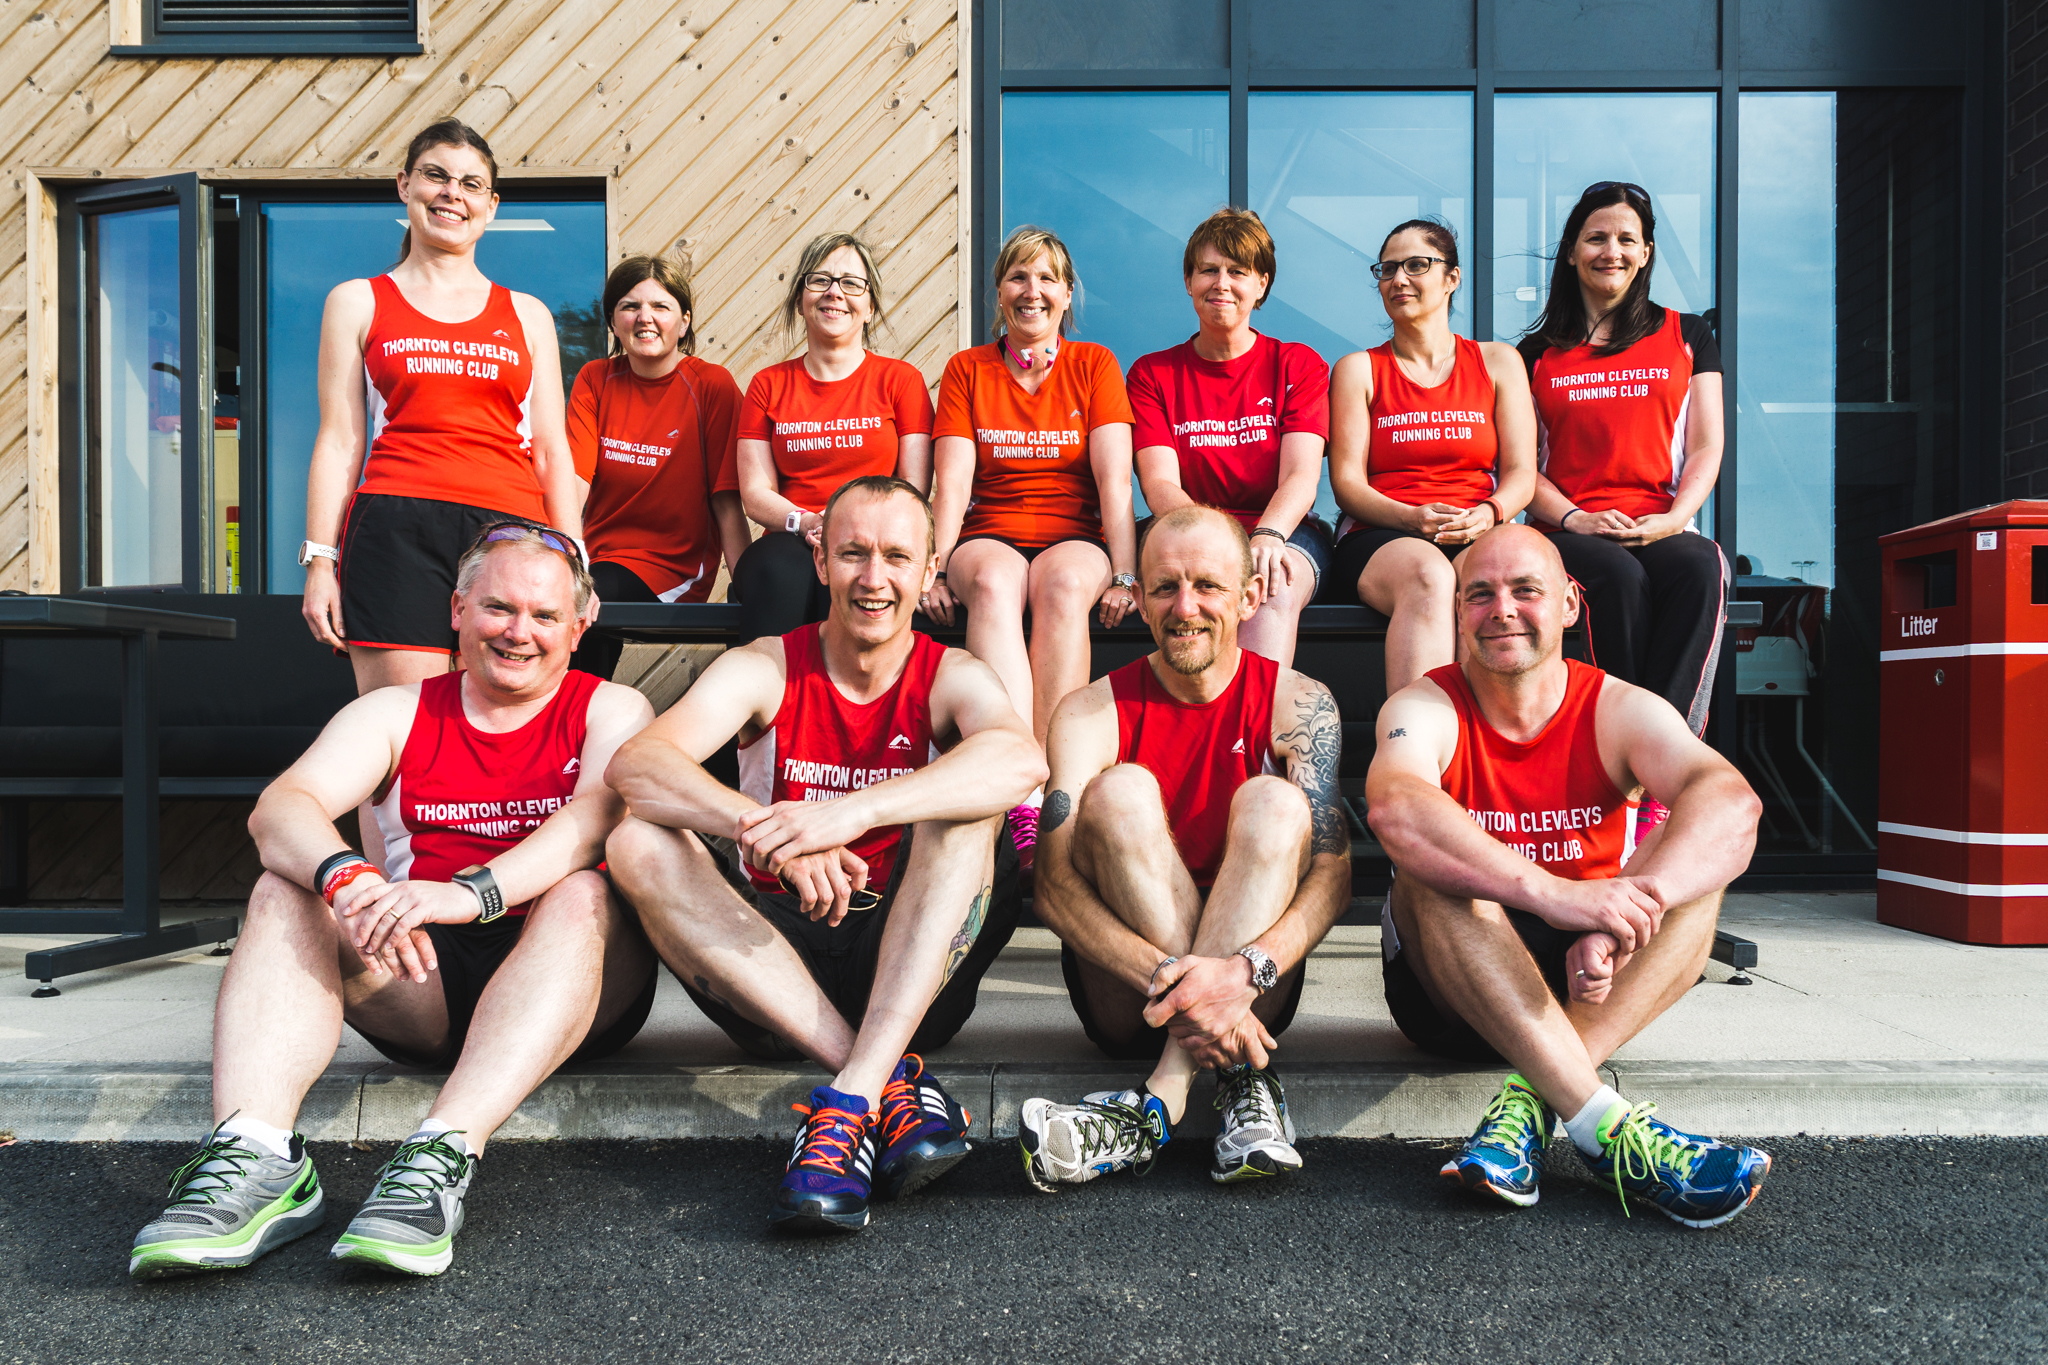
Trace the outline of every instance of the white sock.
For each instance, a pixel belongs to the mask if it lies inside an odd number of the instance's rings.
[[[1566,1120],[1566,1128],[1576,1146],[1589,1157],[1600,1157],[1602,1149],[1598,1137],[1599,1124],[1617,1107],[1627,1107],[1627,1102],[1613,1088],[1603,1085],[1593,1095],[1576,1115]]]
[[[1027,796],[1022,804],[1035,808],[1041,807],[1044,799],[1044,787],[1040,786]]]
[[[423,1121],[411,1140],[444,1135],[457,1150],[471,1155],[474,1151],[466,1141],[464,1135],[450,1125],[438,1119],[430,1117]]]
[[[292,1132],[243,1115],[235,1115],[220,1125],[222,1131],[242,1138],[282,1159],[289,1160]]]

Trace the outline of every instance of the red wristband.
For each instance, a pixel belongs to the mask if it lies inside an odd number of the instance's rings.
[[[369,874],[383,875],[383,871],[365,858],[344,865],[330,873],[321,890],[322,899],[331,907],[338,892],[362,876]]]
[[[1509,519],[1502,505],[1495,499],[1490,497],[1483,500],[1483,505],[1487,505],[1494,511],[1496,518],[1496,526],[1508,523]]]

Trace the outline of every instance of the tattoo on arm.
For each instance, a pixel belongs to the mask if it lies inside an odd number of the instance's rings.
[[[992,885],[982,889],[971,904],[961,929],[953,938],[950,945],[943,980],[949,982],[960,965],[965,961],[983,926],[992,897]]]
[[[1296,725],[1278,738],[1277,745],[1289,754],[1289,778],[1306,794],[1312,813],[1311,854],[1347,854],[1349,845],[1346,821],[1338,798],[1337,777],[1341,746],[1341,721],[1329,689],[1319,684],[1311,684],[1295,698]]]
[[[1405,727],[1401,727],[1390,730],[1386,737],[1389,739],[1406,736],[1409,733]]]
[[[1073,805],[1071,796],[1063,790],[1055,790],[1047,795],[1044,801],[1040,823],[1040,832],[1047,835],[1060,827],[1071,816]]]

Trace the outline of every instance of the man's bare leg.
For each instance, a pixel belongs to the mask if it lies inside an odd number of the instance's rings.
[[[743,900],[724,879],[708,851],[693,834],[626,817],[607,842],[608,869],[621,892],[639,914],[641,925],[661,959],[697,990],[779,1036],[824,1067],[837,1072],[847,1065],[856,1033],[820,989],[798,953],[769,922]]]
[[[528,913],[517,944],[491,978],[480,997],[460,1058],[428,1116],[462,1132],[469,1149],[478,1156],[497,1127],[592,1034],[612,1025],[638,1000],[655,968],[654,957],[629,913],[611,892],[602,873],[576,872],[543,895]]]
[[[978,909],[984,914],[992,886],[995,843],[1002,816],[971,823],[924,822],[911,827],[908,861],[887,915],[867,1008],[851,1048],[832,1083],[834,1090],[868,1099],[871,1110],[879,1106],[882,1091],[947,978],[951,964],[950,945]]]

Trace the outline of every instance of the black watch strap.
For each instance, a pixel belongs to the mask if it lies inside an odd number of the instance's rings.
[[[489,923],[503,916],[506,911],[503,895],[490,869],[478,863],[453,874],[450,880],[465,887],[477,896],[480,906],[478,923]]]

